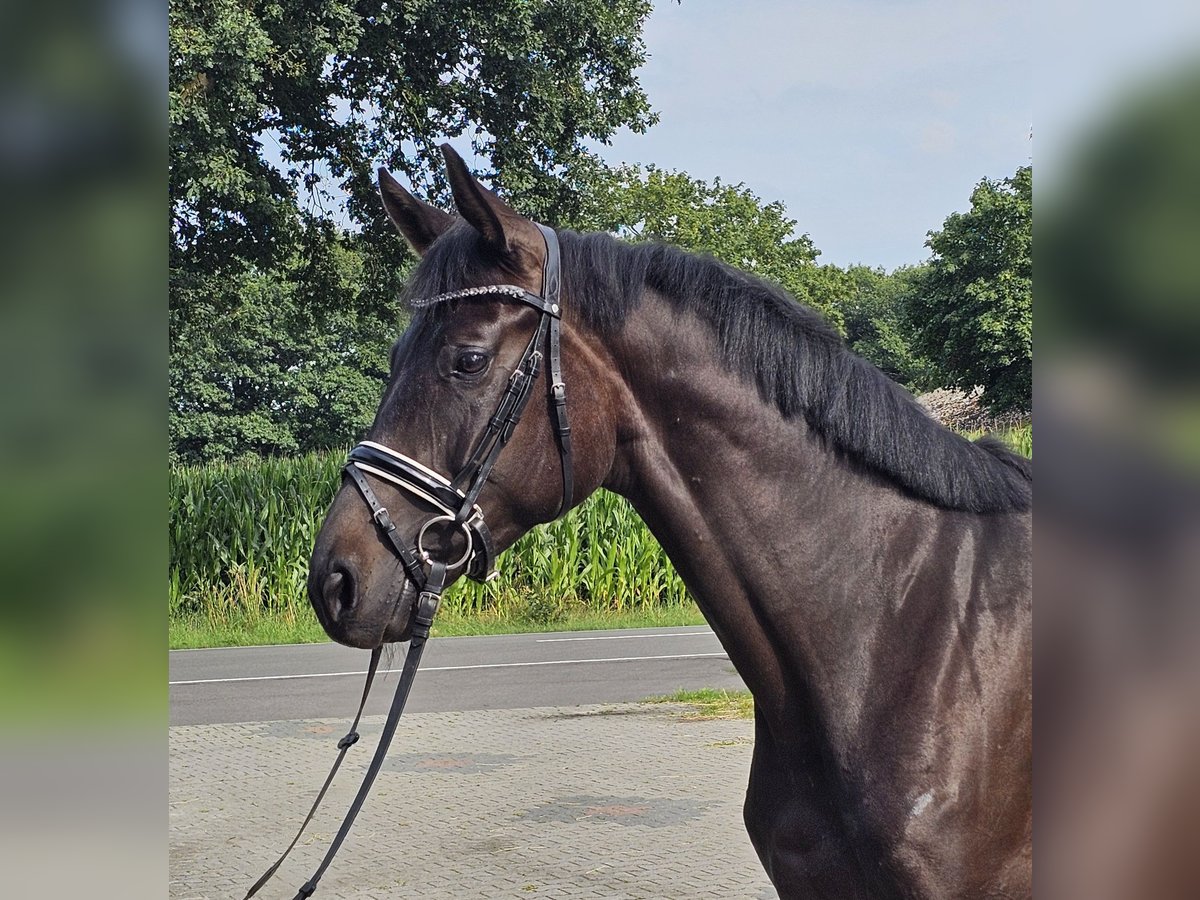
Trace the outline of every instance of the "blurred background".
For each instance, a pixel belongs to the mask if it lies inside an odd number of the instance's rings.
[[[166,491],[168,362],[167,10],[146,0],[24,3],[0,2],[0,575],[3,614],[0,637],[0,860],[13,896],[162,897],[166,879]],[[1040,422],[1036,530],[1038,891],[1049,898],[1167,898],[1200,896],[1200,295],[1200,16],[1194,4],[1155,2],[1137,5],[1050,2],[1035,9],[1035,117],[1038,352],[1034,404]]]
[[[1035,520],[1035,617],[1037,886],[1043,896],[1074,898],[1200,897],[1200,431],[1200,10],[1195,5],[1153,3],[1136,9],[1110,4],[1053,3],[1039,6],[1036,111],[1036,319],[1040,327],[1034,393],[1039,432],[1039,474]]]
[[[31,897],[151,897],[165,894],[166,680],[163,603],[166,424],[162,410],[166,383],[166,9],[151,0],[24,3],[0,1],[0,426],[0,840],[0,861],[9,894]]]

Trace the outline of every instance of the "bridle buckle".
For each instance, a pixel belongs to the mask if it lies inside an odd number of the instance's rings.
[[[387,532],[395,531],[395,526],[386,507],[380,507],[372,513],[372,517],[380,528]]]

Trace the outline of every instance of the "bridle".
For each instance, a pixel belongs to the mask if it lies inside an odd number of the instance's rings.
[[[415,300],[410,304],[417,309],[471,297],[507,297],[525,304],[540,312],[537,326],[509,379],[506,388],[481,438],[457,475],[451,480],[409,457],[376,442],[364,441],[352,449],[344,469],[360,492],[379,530],[385,535],[412,583],[420,585],[426,580],[422,569],[433,557],[422,545],[428,528],[442,522],[460,528],[466,543],[461,557],[446,564],[449,571],[465,566],[467,576],[482,582],[495,577],[495,551],[478,499],[488,476],[521,419],[540,372],[543,356],[547,362],[550,411],[559,449],[562,475],[562,499],[555,519],[570,509],[573,492],[572,446],[561,360],[560,252],[557,237],[551,228],[538,224],[547,247],[540,296],[515,285],[503,284],[472,287]],[[414,546],[405,545],[396,532],[387,509],[381,505],[364,474],[370,474],[412,494],[439,509],[441,513],[427,520],[418,530]]]
[[[543,357],[547,363],[549,408],[559,450],[562,474],[562,498],[555,519],[569,511],[574,496],[571,434],[566,407],[566,388],[561,365],[561,265],[558,237],[551,228],[536,223],[547,245],[540,296],[510,283],[459,289],[410,302],[415,309],[472,297],[508,297],[538,310],[538,323],[485,430],[461,470],[452,479],[395,450],[373,441],[363,441],[351,450],[343,471],[361,494],[377,529],[387,540],[398,561],[392,592],[398,604],[407,580],[418,587],[411,615],[411,640],[404,667],[373,758],[355,798],[317,871],[298,891],[295,900],[310,897],[348,833],[380,769],[403,709],[449,574],[462,567],[467,576],[482,583],[496,576],[494,547],[478,498],[494,465],[519,424],[541,370]],[[372,487],[368,475],[397,487],[440,510],[418,528],[412,544],[406,543]],[[338,743],[339,754],[299,831],[282,855],[248,891],[247,900],[264,886],[291,852],[316,812],[348,750],[359,738],[357,730],[381,656],[381,647],[373,650],[362,697],[350,730]],[[457,560],[440,560],[423,545],[429,528],[444,523],[460,529],[465,539],[465,548]]]

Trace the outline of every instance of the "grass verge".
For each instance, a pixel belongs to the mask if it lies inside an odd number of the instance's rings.
[[[642,611],[610,612],[595,612],[584,609],[569,609],[560,616],[549,618],[515,614],[490,614],[460,615],[451,610],[444,610],[435,621],[432,633],[437,637],[566,631],[581,631],[651,627],[673,627],[706,624],[695,604],[685,604]],[[288,619],[264,616],[215,622],[199,616],[172,619],[169,626],[169,648],[176,649],[322,642],[330,640],[312,615]]]
[[[754,715],[753,698],[749,691],[729,691],[709,688],[697,690],[681,690],[669,695],[649,698],[644,703],[661,703],[684,704],[689,706],[693,709],[680,717],[687,721],[696,721],[720,719],[752,719]]]

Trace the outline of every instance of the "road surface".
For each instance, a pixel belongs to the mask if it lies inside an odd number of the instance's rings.
[[[715,637],[706,627],[435,639],[430,642],[404,718],[370,798],[317,896],[327,900],[526,897],[709,900],[772,900],[775,896],[744,833],[741,808],[753,745],[753,723],[747,719],[691,721],[677,705],[635,702],[682,688],[742,686]],[[240,896],[291,839],[336,752],[334,745],[357,705],[368,653],[328,644],[171,652],[170,657],[170,897],[174,900],[211,900]],[[291,897],[316,866],[352,797],[375,744],[398,672],[382,675],[361,726],[362,746],[352,748],[317,817],[265,897]],[[386,669],[401,668],[404,648],[397,648]]]
[[[407,707],[410,712],[516,709],[635,701],[685,688],[745,688],[712,632],[707,626],[446,638],[430,640]],[[330,643],[321,644],[172,651],[169,659],[170,725],[193,725],[307,719],[351,715],[358,701],[369,653]],[[397,647],[390,658],[386,654],[366,714],[384,714],[403,663],[404,647]]]

